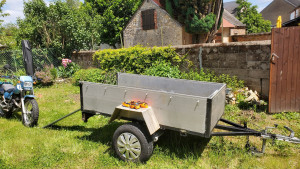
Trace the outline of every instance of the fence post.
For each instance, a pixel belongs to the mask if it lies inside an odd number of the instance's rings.
[[[16,71],[18,71],[16,60],[16,51],[14,51],[13,54],[15,56],[13,56],[15,64]]]

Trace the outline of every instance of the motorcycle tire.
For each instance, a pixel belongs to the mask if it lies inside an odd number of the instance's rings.
[[[31,99],[26,99],[24,103],[25,109],[26,112],[22,112],[22,121],[23,125],[29,127],[33,127],[37,125],[38,123],[39,113],[39,109],[37,101],[35,99],[29,98]]]

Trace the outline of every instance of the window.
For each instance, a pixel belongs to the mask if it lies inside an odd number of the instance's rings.
[[[155,10],[153,9],[148,9],[150,10],[146,10],[141,12],[142,16],[142,26],[143,30],[149,30],[154,29],[156,28],[155,19]]]
[[[295,17],[295,12],[293,11],[290,15],[290,20],[293,20]]]

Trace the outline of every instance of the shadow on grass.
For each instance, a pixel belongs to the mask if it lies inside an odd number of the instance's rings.
[[[184,159],[191,157],[200,157],[210,140],[210,139],[190,135],[186,137],[180,136],[179,132],[171,131],[166,131],[159,139],[154,145],[161,151],[165,153],[164,154],[172,156],[174,155],[178,158]],[[83,126],[55,126],[49,127],[50,129],[63,130],[75,131],[88,132],[92,132],[89,134],[81,137],[77,137],[77,139],[86,140],[103,144],[108,145],[111,147],[112,143],[112,138],[114,133],[116,129],[125,122],[117,122],[115,121],[111,123],[99,128],[87,128]],[[108,153],[111,155],[116,157],[115,153],[113,152],[112,148],[108,148],[104,153]]]
[[[170,131],[168,130],[161,136],[156,144],[159,148],[160,149],[168,155],[174,155],[178,158],[184,159],[186,158],[193,157],[197,158],[200,157],[207,146],[211,138],[206,138],[198,136],[191,135],[185,136],[187,137],[180,136],[180,132]]]
[[[22,121],[22,116],[20,112],[19,111],[15,111],[17,112],[14,112],[10,115],[7,117],[2,117],[5,118],[8,120],[15,120]]]
[[[85,128],[87,127],[77,125],[73,126],[63,126],[54,125],[47,127],[47,129],[60,130],[74,131],[87,132],[92,132],[96,130],[96,128]]]

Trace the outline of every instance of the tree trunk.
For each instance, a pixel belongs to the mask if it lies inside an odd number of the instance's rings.
[[[210,43],[214,40],[214,39],[216,32],[217,34],[218,28],[220,17],[223,17],[219,15],[221,15],[222,5],[222,0],[217,0],[216,5],[216,9],[218,10],[215,10],[216,19],[215,23],[214,28],[210,33],[208,37],[208,40],[205,42]]]

